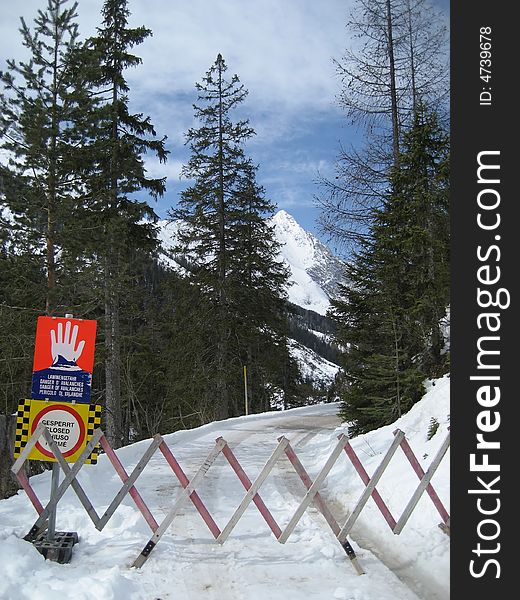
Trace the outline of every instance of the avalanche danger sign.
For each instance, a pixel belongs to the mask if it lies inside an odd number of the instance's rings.
[[[17,421],[15,448],[15,458],[19,455],[39,424],[44,424],[67,462],[76,462],[93,434],[95,428],[99,426],[101,421],[101,407],[96,405],[59,403],[28,399],[19,406]],[[41,437],[29,454],[28,459],[55,462],[56,460],[45,440]],[[97,460],[97,451],[95,450],[85,462],[94,464]]]
[[[31,394],[32,398],[70,402],[90,403],[92,373],[94,360],[96,329],[97,324],[95,320],[86,320],[67,318],[39,317],[37,323]]]

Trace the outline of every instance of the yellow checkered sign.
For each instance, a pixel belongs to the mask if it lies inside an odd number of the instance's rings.
[[[92,404],[78,404],[27,399],[19,405],[17,423],[14,454],[15,458],[19,456],[37,426],[43,423],[46,427],[57,445],[66,461],[72,463],[76,462],[93,434],[95,428],[99,426],[101,421],[101,406]],[[51,462],[57,462],[47,443],[44,439],[40,438],[27,457],[30,460],[37,460]],[[97,461],[97,448],[95,448],[86,462],[94,465]]]

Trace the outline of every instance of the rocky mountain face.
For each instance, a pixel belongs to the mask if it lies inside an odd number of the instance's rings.
[[[289,323],[291,339],[291,351],[300,364],[301,371],[306,379],[316,384],[327,386],[333,379],[338,369],[337,363],[337,352],[332,342],[332,324],[326,315],[330,302],[337,292],[338,283],[342,281],[344,273],[344,263],[332,253],[330,249],[315,236],[306,230],[286,211],[280,210],[272,217],[271,222],[277,240],[281,246],[279,259],[287,265],[290,273],[287,290],[289,303]],[[163,251],[162,260],[174,269],[183,269],[182,260],[172,254],[172,249],[175,243],[175,235],[179,228],[179,223],[162,221],[160,225],[159,234]]]
[[[344,264],[332,253],[328,247],[312,234],[304,230],[291,215],[283,210],[279,210],[272,219],[276,238],[281,245],[281,258],[288,265],[290,272],[289,300],[298,306],[325,315],[330,303],[330,298],[334,297],[337,291],[337,286],[344,274]]]
[[[330,304],[330,298],[334,297],[337,291],[337,285],[343,277],[344,263],[332,253],[328,247],[312,234],[304,230],[291,215],[284,210],[280,210],[272,217],[271,222],[275,232],[275,236],[281,247],[280,258],[289,268],[290,274],[287,290],[290,302],[304,309],[312,311],[325,316]],[[163,260],[172,268],[182,268],[178,258],[174,257],[171,252],[175,242],[175,236],[180,226],[178,222],[160,221],[159,236],[163,250]]]

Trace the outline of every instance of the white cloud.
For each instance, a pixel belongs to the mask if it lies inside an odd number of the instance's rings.
[[[149,115],[159,136],[168,135],[167,148],[172,152],[165,166],[146,156],[146,163],[150,176],[168,177],[168,202],[174,203],[177,192],[188,183],[179,179],[180,170],[190,151],[184,146],[186,130],[195,124],[192,105],[196,100],[195,82],[200,82],[220,51],[228,64],[228,75],[237,74],[249,93],[240,113],[249,118],[257,134],[247,145],[246,150],[260,166],[259,174],[268,195],[284,208],[302,207],[308,212],[314,194],[313,183],[317,171],[328,175],[341,133],[338,107],[334,103],[340,86],[331,59],[341,57],[348,44],[346,24],[353,0],[144,0],[129,0],[130,26],[147,26],[154,33],[133,51],[142,58],[143,64],[125,73],[130,85],[131,109]],[[5,58],[18,58],[27,54],[21,43],[19,16],[23,15],[30,27],[39,9],[45,10],[48,0],[25,0],[16,2],[0,0],[2,4],[0,26],[0,70],[5,69]],[[92,35],[100,24],[103,0],[77,0],[81,37]]]
[[[226,60],[229,77],[236,72],[250,93],[243,107],[257,133],[256,142],[261,143],[294,134],[293,116],[331,110],[337,88],[331,57],[339,57],[345,46],[345,24],[351,0],[328,0],[322,3],[311,0],[199,0],[180,1],[160,0],[129,0],[130,26],[144,25],[152,30],[153,35],[133,51],[143,59],[142,65],[125,73],[131,85],[132,107],[151,116],[159,134],[167,133],[171,143],[177,146],[184,143],[183,134],[192,123],[193,114],[192,103],[196,100],[195,82],[200,82],[220,51]],[[38,9],[45,9],[46,0],[26,0],[22,3],[8,3],[4,1],[0,31],[0,59],[20,55],[23,51],[18,27],[21,14],[31,26]],[[81,36],[92,35],[100,23],[103,0],[79,0],[78,10]]]
[[[332,171],[333,167],[330,162],[322,159],[321,160],[317,160],[307,159],[309,160],[295,161],[285,161],[278,164],[280,171],[287,171],[296,174],[304,174],[313,177],[319,172],[323,173]]]
[[[169,160],[165,163],[161,163],[157,160],[152,159],[151,157],[147,157],[145,161],[145,165],[148,176],[158,178],[167,177],[168,179],[179,180],[182,167],[182,162],[178,160]]]
[[[344,25],[349,3],[342,0],[330,0],[324,3],[311,0],[193,0],[189,2],[165,2],[161,0],[147,0],[131,3],[132,21],[150,27],[155,34],[138,49],[145,65],[135,77],[146,82],[146,88],[165,93],[189,92],[213,63],[219,51],[224,56],[231,74],[237,72],[255,102],[270,110],[284,110],[305,107],[321,108],[333,98],[336,86],[331,59],[344,49]]]

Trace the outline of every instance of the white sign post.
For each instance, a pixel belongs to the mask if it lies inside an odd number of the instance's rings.
[[[57,504],[59,500],[58,492],[60,485],[60,466],[50,446],[58,448],[64,460],[74,462],[87,442],[87,430],[84,413],[90,408],[90,387],[96,327],[95,321],[73,320],[73,314],[66,314],[64,318],[39,317],[38,321],[33,371],[32,396],[26,409],[33,432],[40,426],[44,426],[52,438],[36,440],[30,460],[53,460],[51,480],[50,501],[46,534],[39,535],[32,543],[47,559],[59,562],[69,562],[73,545],[79,540],[76,532],[56,532]]]
[[[57,502],[49,514],[47,534],[47,538],[48,542],[55,542],[57,507]],[[51,482],[50,499],[52,500],[55,496],[59,485],[60,469],[58,462],[53,463],[52,469]],[[73,314],[66,314],[64,318],[73,318]]]

